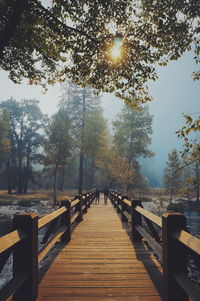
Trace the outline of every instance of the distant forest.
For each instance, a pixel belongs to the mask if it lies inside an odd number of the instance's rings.
[[[57,113],[49,117],[41,112],[38,101],[34,99],[24,99],[19,101],[12,98],[0,103],[0,189],[7,190],[9,194],[14,191],[25,194],[28,190],[45,189],[53,189],[56,201],[56,190],[76,189],[80,192],[97,187],[101,189],[106,185],[127,193],[135,189],[146,191],[150,184],[155,187],[156,180],[152,174],[142,174],[140,166],[141,158],[151,157],[155,155],[150,151],[153,117],[149,112],[147,104],[138,111],[125,104],[121,111],[115,118],[112,124],[112,129],[109,129],[107,121],[104,117],[100,97],[95,90],[89,87],[82,88],[68,80],[62,87],[62,93]],[[173,195],[180,192],[189,199],[196,192],[197,200],[199,200],[200,172],[198,160],[191,161],[187,152],[181,157],[175,149],[169,153],[164,172],[163,182],[172,199]]]

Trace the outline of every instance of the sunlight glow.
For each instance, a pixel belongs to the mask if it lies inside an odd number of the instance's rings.
[[[114,39],[114,41],[113,45],[111,49],[111,55],[114,60],[116,60],[120,58],[122,54],[122,39],[118,37]]]

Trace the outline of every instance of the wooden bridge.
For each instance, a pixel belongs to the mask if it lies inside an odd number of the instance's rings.
[[[13,251],[13,277],[0,292],[0,301],[10,300],[17,301],[59,301],[70,300],[91,301],[96,300],[113,301],[117,300],[146,301],[186,301],[191,300],[200,301],[200,291],[187,276],[188,251],[199,269],[200,240],[189,234],[186,230],[186,218],[180,214],[165,214],[161,218],[143,209],[139,201],[132,201],[116,192],[109,190],[110,201],[106,206],[101,198],[99,205],[95,200],[95,191],[91,191],[83,195],[76,196],[73,201],[64,201],[59,209],[39,219],[35,214],[19,214],[14,217],[13,223],[15,230],[0,239],[0,272]],[[45,232],[42,240],[43,246],[38,248],[38,235],[41,231]],[[53,253],[45,260],[47,253],[59,241]],[[39,270],[39,264],[44,260],[45,262]]]

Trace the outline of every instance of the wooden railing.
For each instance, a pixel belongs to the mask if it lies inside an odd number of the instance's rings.
[[[115,191],[109,190],[109,197],[117,211],[121,216],[121,220],[125,222],[129,221],[132,229],[132,237],[133,241],[139,241],[144,240],[156,254],[163,268],[163,281],[165,289],[166,301],[189,301],[189,297],[193,301],[200,301],[200,291],[194,283],[188,278],[188,256],[190,256],[198,269],[200,268],[200,240],[189,233],[187,231],[186,219],[184,215],[177,213],[166,213],[162,215],[162,218],[157,216],[143,208],[141,202],[137,200],[130,200],[127,196],[123,196]]]
[[[60,208],[45,216],[39,219],[36,214],[21,213],[16,215],[13,220],[13,231],[6,235],[0,238],[0,274],[12,252],[13,254],[13,277],[0,292],[0,301],[8,300],[19,301],[32,301],[36,300],[38,293],[39,264],[55,244],[60,240],[66,243],[70,241],[71,237],[72,228],[75,222],[83,221],[83,214],[86,213],[95,196],[95,189],[85,194],[75,196],[74,200],[71,201],[67,200],[62,202]],[[41,228],[45,233],[42,240],[42,247],[38,248],[38,235]]]

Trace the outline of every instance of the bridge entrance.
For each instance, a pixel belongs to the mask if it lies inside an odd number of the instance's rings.
[[[161,276],[161,266],[146,247],[143,242],[132,242],[130,228],[124,224],[109,201],[105,206],[101,196],[99,205],[93,202],[84,219],[74,230],[70,241],[59,253],[41,282],[39,288],[39,296],[36,301],[61,301],[68,300],[77,301],[102,300],[106,301],[123,300],[162,301]]]

